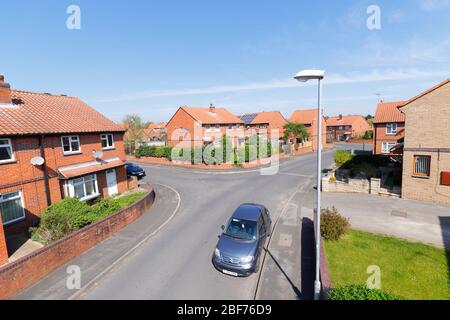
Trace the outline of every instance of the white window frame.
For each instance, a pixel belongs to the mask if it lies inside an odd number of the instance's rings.
[[[205,132],[211,132],[211,125],[210,124],[207,124],[204,126]]]
[[[12,142],[10,138],[0,138],[0,140],[7,141],[8,144],[6,145],[0,145],[0,148],[10,148],[11,152],[11,159],[1,160],[0,159],[0,164],[11,163],[11,162],[15,162],[15,158],[14,151],[12,144]]]
[[[106,140],[107,147],[103,147],[103,143],[102,145],[102,150],[110,150],[115,149],[115,147],[114,134],[110,133],[105,133],[107,134],[101,134],[100,136],[101,142],[102,144],[104,140],[105,142]],[[109,141],[108,137],[111,136],[112,144],[111,146],[107,145],[109,144]]]
[[[390,149],[394,147],[397,143],[393,142],[385,141],[383,142],[382,143],[382,153],[385,154],[390,154]]]
[[[216,124],[215,126],[215,130],[216,132],[220,132],[221,131],[221,127],[220,124]]]
[[[98,188],[98,184],[97,175],[95,174],[92,174],[84,176],[68,180],[66,183],[66,195],[71,198],[76,198],[75,193],[75,186],[83,184],[84,194],[85,196],[81,198],[77,198],[81,201],[86,201],[91,200],[100,196],[101,195]],[[95,190],[96,192],[92,195],[86,196],[86,182],[91,182],[89,181],[94,181]],[[75,183],[74,184],[74,180],[77,180],[81,178],[83,178],[83,182]],[[90,177],[91,176],[94,178],[89,180],[85,180],[86,177]]]
[[[82,152],[81,149],[80,137],[77,135],[69,135],[67,136],[62,136],[61,139],[61,143],[63,154],[66,155],[80,154]],[[74,151],[73,152],[71,143],[73,138],[76,138],[76,140],[78,143],[79,149],[76,151]],[[68,138],[69,140],[70,151],[65,151],[64,148],[64,141],[63,143],[64,138]]]
[[[387,123],[386,126],[386,135],[396,135],[398,132],[398,124],[396,123]]]
[[[5,226],[19,221],[25,220],[26,218],[25,208],[24,201],[21,190],[18,190],[14,191],[1,194],[0,195],[0,203],[3,203],[9,201],[13,201],[19,199],[20,199],[22,210],[22,216],[13,220],[11,220],[7,222],[3,222],[4,227]],[[14,193],[18,193],[18,196],[16,196],[12,198],[7,200],[3,200],[3,198],[5,195],[9,195]]]
[[[231,124],[227,125],[227,131],[233,131],[234,129],[233,130],[233,126],[234,125]]]

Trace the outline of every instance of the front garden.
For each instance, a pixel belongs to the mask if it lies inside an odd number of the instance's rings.
[[[332,288],[329,298],[335,300],[446,300],[450,299],[450,268],[449,264],[450,252],[433,246],[420,243],[415,243],[391,237],[349,229],[349,223],[334,210],[324,210],[322,234],[325,239],[325,251],[328,262]],[[370,290],[367,286],[367,281],[373,271],[373,267],[379,268],[381,290]]]
[[[190,148],[174,147],[142,146],[134,152],[134,157],[139,158],[148,157],[169,159],[169,161],[194,164],[216,165],[225,164],[231,164],[235,166],[240,166],[246,163],[250,163],[260,159],[270,158],[273,155],[283,151],[278,148],[273,147],[271,142],[260,138],[256,135],[247,139],[243,145],[239,147],[233,147],[232,142],[224,135],[219,144],[211,144],[207,146]]]
[[[143,197],[145,193],[140,191],[123,195],[110,199],[101,199],[91,204],[86,203],[73,198],[67,198],[48,207],[42,214],[39,226],[30,230],[31,234],[32,240],[41,243],[45,245],[63,238],[71,233],[96,222],[121,210],[129,206]]]

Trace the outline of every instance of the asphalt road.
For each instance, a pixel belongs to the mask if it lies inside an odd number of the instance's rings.
[[[296,190],[301,187],[310,198],[314,196],[313,188],[316,169],[316,155],[310,154],[282,162],[278,173],[270,176],[261,175],[259,170],[240,173],[229,173],[201,172],[188,169],[178,169],[162,166],[145,166],[148,178],[154,183],[173,187],[179,194],[181,202],[177,215],[163,230],[147,241],[130,257],[119,264],[93,287],[83,294],[82,299],[253,299],[258,281],[258,274],[253,275],[248,278],[234,278],[220,273],[212,267],[211,258],[221,230],[220,226],[225,223],[236,208],[242,203],[249,202],[264,204],[270,211],[273,221],[277,219]],[[332,164],[332,150],[326,150],[323,156],[324,168]]]

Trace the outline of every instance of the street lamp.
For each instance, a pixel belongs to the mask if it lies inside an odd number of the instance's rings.
[[[318,70],[305,70],[300,72],[293,78],[301,82],[306,82],[310,80],[318,80],[318,111],[317,154],[317,197],[316,220],[316,279],[314,285],[314,299],[319,301],[321,292],[320,269],[320,244],[321,236],[320,232],[321,200],[321,170],[322,166],[321,162],[322,144],[322,81],[326,71]]]

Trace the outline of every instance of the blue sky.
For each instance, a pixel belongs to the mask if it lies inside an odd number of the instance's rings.
[[[323,68],[327,71],[324,89],[324,108],[328,115],[374,113],[378,92],[386,100],[406,99],[450,76],[450,0],[331,1],[201,0],[118,1],[56,0],[26,1],[1,1],[0,28],[2,35],[0,54],[0,71],[15,89],[76,95],[112,119],[120,121],[126,113],[134,113],[149,121],[167,121],[179,105],[206,106],[210,103],[227,108],[237,114],[266,110],[280,110],[287,118],[295,109],[315,106],[316,87],[296,83],[291,77],[298,71],[307,68]],[[66,29],[67,6],[77,4],[81,10],[81,30]],[[366,25],[368,5],[377,4],[381,10],[381,30],[369,30]]]

